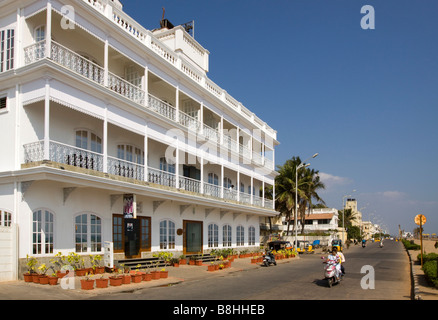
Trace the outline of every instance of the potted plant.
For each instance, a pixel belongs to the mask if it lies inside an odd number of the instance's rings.
[[[146,271],[144,271],[142,280],[145,281],[150,281],[152,280],[152,276],[150,272],[147,270],[149,269],[149,265],[146,265],[146,269],[143,269]]]
[[[81,284],[81,289],[84,290],[90,290],[94,289],[94,284],[95,280],[91,278],[91,277],[88,272],[85,274],[85,278],[80,280]]]
[[[112,269],[112,276],[109,277],[110,285],[113,286],[118,286],[122,285],[122,279],[118,272],[116,269]]]
[[[144,272],[140,271],[141,264],[139,264],[136,266],[136,270],[131,270],[130,275],[131,273],[131,278],[134,283],[140,283],[142,281],[143,277],[143,273]]]
[[[173,265],[173,267],[179,267],[180,261],[178,258],[172,258],[170,261],[171,265]]]
[[[213,262],[211,262],[210,265],[209,264],[207,270],[211,272],[216,270],[215,265],[215,263]]]
[[[131,275],[129,273],[129,267],[127,267],[123,264],[121,264],[121,269],[119,269],[119,273],[121,274],[122,282],[122,284],[130,284],[131,282]]]
[[[43,263],[38,268],[39,271],[41,272],[39,276],[39,283],[42,284],[47,284],[49,283],[48,278],[46,274],[47,270],[48,270],[47,266]]]
[[[103,273],[100,278],[96,278],[96,288],[107,288],[108,286],[109,279],[104,277]]]
[[[179,258],[179,262],[182,266],[183,265],[187,264],[187,260],[185,255],[181,255]]]
[[[167,270],[164,268],[163,267],[160,271],[160,278],[168,278],[168,270]]]
[[[31,282],[33,281],[32,276],[35,272],[35,266],[36,266],[38,262],[37,259],[28,255],[26,257],[27,263],[26,261],[27,270],[28,270],[27,272],[23,274],[25,283],[26,282]]]
[[[90,259],[91,267],[95,275],[96,274],[100,274],[104,273],[105,269],[106,268],[100,265],[102,259],[101,255],[90,255]]]
[[[196,256],[190,256],[189,259],[189,265],[195,265],[195,262],[197,258]]]
[[[49,285],[57,285],[58,283],[58,276],[56,272],[53,272],[52,274],[48,276],[48,279]]]
[[[56,271],[57,276],[60,278],[64,277],[67,274],[68,270],[64,270],[64,268],[68,265],[66,261],[66,256],[64,255],[60,252],[58,252],[54,257],[53,259],[50,259],[50,262],[54,265],[57,270]]]

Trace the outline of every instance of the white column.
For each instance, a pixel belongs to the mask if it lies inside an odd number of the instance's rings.
[[[148,79],[148,66],[147,64],[144,68],[143,85],[143,87],[142,87],[145,93],[144,105],[147,107],[148,105],[148,96],[149,98],[148,89],[148,84],[149,86]]]
[[[240,201],[240,172],[238,169],[237,174],[237,180],[236,185],[237,183],[236,187],[237,193],[237,201]]]
[[[108,173],[108,125],[107,114],[108,108],[109,107],[105,106],[104,116],[103,129],[103,171],[104,173]]]
[[[179,86],[176,87],[175,102],[175,117],[176,117],[175,121],[179,123]]]
[[[50,88],[49,79],[46,79],[45,90],[45,94],[44,115],[44,160],[50,160]]]
[[[45,53],[45,57],[50,57],[51,55],[51,51],[52,25],[52,6],[50,1],[47,2],[46,19],[46,37],[45,35],[46,42]]]
[[[220,184],[218,184],[222,187],[221,188],[220,196],[223,200],[224,196],[224,187],[223,183],[224,177],[224,167],[222,163],[221,165],[221,171],[220,180]]]
[[[265,201],[265,183],[263,179],[262,181],[262,206],[264,209]]]
[[[250,199],[250,203],[253,204],[254,202],[253,192],[254,184],[253,186],[254,180],[253,176],[251,176],[251,181],[250,186],[251,184],[250,197],[251,195]]]
[[[108,87],[109,67],[109,47],[108,36],[105,40],[104,51],[104,86]]]
[[[200,182],[201,180],[200,187],[200,193],[203,194],[204,194],[204,159],[202,155],[200,157]]]
[[[146,121],[145,125],[145,129],[144,144],[144,180],[147,181],[148,181],[148,124]]]

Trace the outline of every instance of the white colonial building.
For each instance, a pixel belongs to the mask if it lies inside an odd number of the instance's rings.
[[[187,26],[174,26],[166,20],[158,30],[147,30],[125,13],[118,0],[2,0],[0,4],[0,125],[4,133],[0,141],[3,156],[0,165],[0,234],[9,244],[2,248],[1,279],[15,279],[21,272],[17,266],[30,255],[44,260],[59,252],[74,252],[85,255],[102,253],[104,241],[112,241],[117,258],[142,257],[161,250],[190,254],[223,247],[246,248],[259,246],[259,219],[276,215],[273,201],[265,199],[264,188],[274,184],[274,148],[278,143],[275,131],[220,87],[208,78],[209,54],[187,31]]]

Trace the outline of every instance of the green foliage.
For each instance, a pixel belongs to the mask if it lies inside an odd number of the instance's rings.
[[[437,271],[438,267],[436,257],[434,260],[430,259],[426,259],[426,260],[423,264],[423,270],[425,275],[429,282],[433,284],[436,287],[438,287],[438,278]]]
[[[421,248],[421,246],[417,244],[415,244],[413,240],[409,241],[404,239],[402,239],[402,242],[407,250],[420,250]]]

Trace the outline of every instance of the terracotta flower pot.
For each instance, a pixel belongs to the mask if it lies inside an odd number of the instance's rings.
[[[142,280],[145,281],[151,281],[152,279],[152,274],[150,273],[146,273],[142,275]]]
[[[48,284],[49,282],[48,276],[46,275],[40,275],[39,279],[39,283],[45,285],[43,284]]]
[[[182,265],[186,265],[187,264],[187,260],[185,259],[180,259],[180,264]]]
[[[57,285],[58,283],[58,277],[56,276],[49,276],[48,279],[50,285]]]
[[[161,278],[160,272],[158,271],[153,271],[151,272],[152,278],[152,280],[157,280]]]
[[[80,280],[81,284],[81,289],[84,290],[90,290],[94,289],[94,283],[95,281],[91,279],[87,280],[88,279],[82,279]]]
[[[168,271],[160,271],[160,278],[168,278]]]
[[[32,274],[30,273],[25,273],[24,275],[23,273],[24,281],[27,282],[31,282],[33,281],[32,276]]]
[[[211,271],[209,272],[214,271],[215,271],[215,265],[209,265],[208,267],[208,271]]]
[[[59,271],[57,271],[57,276],[58,278],[62,278],[68,274],[66,273],[70,272],[66,270],[65,272]]]
[[[122,278],[120,277],[110,277],[109,279],[111,287],[112,286],[121,286],[122,284]]]
[[[127,274],[123,274],[125,275],[122,275],[122,284],[130,284],[131,282],[131,275]]]
[[[109,279],[107,278],[99,278],[97,279],[96,280],[96,288],[107,288],[108,286]]]
[[[135,283],[140,283],[142,280],[142,274],[138,273],[139,274],[135,274],[131,275],[132,282]]]
[[[198,266],[202,266],[203,262],[202,260],[196,260],[196,265]]]
[[[32,274],[32,282],[35,283],[39,283],[39,279],[40,275],[38,274]]]
[[[77,277],[78,276],[85,276],[87,272],[87,269],[83,268],[84,269],[76,269],[75,273]]]
[[[94,274],[103,274],[105,270],[105,267],[97,267],[93,270]]]

